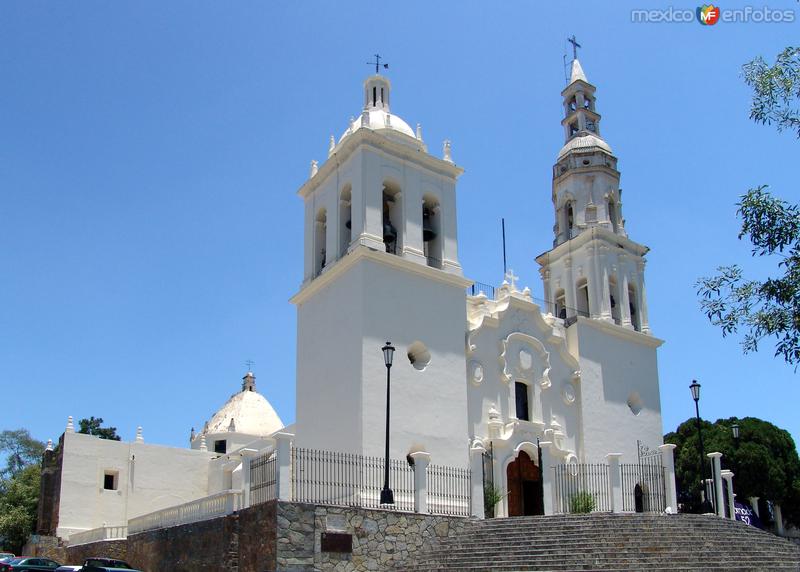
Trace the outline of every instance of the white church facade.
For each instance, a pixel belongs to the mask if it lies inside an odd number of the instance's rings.
[[[483,482],[491,482],[503,495],[495,511],[498,516],[552,513],[553,478],[550,466],[636,461],[643,448],[653,450],[663,444],[656,351],[662,342],[650,333],[644,277],[646,247],[635,242],[625,230],[617,160],[601,133],[594,89],[575,58],[567,87],[562,91],[564,142],[553,167],[554,247],[537,257],[545,300],[537,302],[510,272],[500,287],[477,291],[462,269],[458,254],[457,183],[464,170],[452,160],[449,142],[445,142],[442,158],[429,153],[419,127],[415,130],[391,111],[392,87],[388,78],[377,74],[364,81],[363,107],[338,140],[332,137],[326,162],[312,164],[311,175],[298,192],[304,204],[304,267],[302,285],[291,301],[297,308],[296,423],[287,428],[256,389],[253,374],[245,376],[242,387],[198,433],[193,432],[188,450],[135,443],[105,442],[67,430],[59,447],[58,478],[49,480],[53,501],[44,531],[61,536],[135,519],[174,506],[233,491],[244,491],[239,507],[249,496],[248,459],[274,451],[285,460],[285,446],[382,458],[385,444],[386,370],[379,348],[389,339],[397,349],[391,372],[391,459],[419,459],[472,471],[472,496],[483,495]],[[276,480],[291,478],[292,466],[280,465]],[[483,501],[472,498],[472,513],[481,516]]]

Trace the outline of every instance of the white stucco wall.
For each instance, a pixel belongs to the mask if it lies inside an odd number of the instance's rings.
[[[210,453],[134,442],[130,443],[101,439],[97,437],[76,433],[65,433],[63,443],[64,447],[57,535],[65,539],[72,532],[100,527],[104,525],[125,525],[128,519],[157,510],[207,496],[209,460],[214,456]],[[103,490],[105,471],[117,472],[117,490]]]
[[[467,417],[464,350],[465,296],[461,279],[447,278],[445,274],[386,253],[357,250],[347,264],[327,285],[298,305],[298,361],[296,442],[298,446],[383,456],[385,435],[386,373],[381,348],[388,339],[397,349],[392,370],[391,457],[402,459],[410,452],[422,449],[432,454],[432,463],[467,466]],[[416,341],[422,342],[431,354],[430,364],[422,371],[413,368],[407,356],[409,346]]]
[[[662,342],[656,338],[597,320],[579,318],[578,322],[567,328],[567,337],[571,351],[579,355],[582,393],[583,445],[586,462],[602,462],[608,453],[622,453],[622,463],[637,461],[637,439],[653,450],[663,442],[656,350]],[[635,393],[642,405],[638,415],[633,413],[627,402]]]

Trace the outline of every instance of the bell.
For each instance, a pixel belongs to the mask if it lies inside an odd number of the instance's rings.
[[[431,214],[429,209],[425,208],[423,211],[423,241],[428,242],[436,238],[437,235],[433,227],[431,219]]]
[[[385,243],[394,243],[397,238],[397,232],[395,228],[389,220],[385,220],[383,226],[383,239]]]

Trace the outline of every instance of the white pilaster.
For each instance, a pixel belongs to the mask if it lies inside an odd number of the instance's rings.
[[[714,505],[716,515],[724,518],[725,514],[724,503],[724,496],[722,488],[721,465],[721,461],[722,453],[718,452],[707,453],[707,458],[711,459],[712,467],[712,475],[714,487],[714,496],[715,494]]]
[[[427,469],[430,463],[431,455],[426,452],[415,452],[410,454],[414,461],[414,512],[428,514],[427,499]]]
[[[674,450],[677,446],[673,444],[665,444],[658,447],[662,456],[662,465],[664,469],[666,503],[667,507],[671,508],[674,513],[678,513],[677,498],[677,494],[674,461]]]
[[[621,453],[610,453],[606,455],[608,465],[609,477],[609,490],[611,502],[611,509],[613,513],[617,513],[622,512],[623,501],[622,496],[621,470],[620,463]]]
[[[291,445],[294,435],[287,433],[278,433],[274,435],[276,442],[276,454],[277,458],[276,481],[276,499],[283,501],[291,501]]]
[[[784,536],[785,534],[783,521],[782,516],[782,511],[780,505],[773,504],[773,514],[775,522],[776,530],[776,534],[779,536]]]
[[[727,496],[728,518],[735,521],[735,513],[733,485],[733,478],[734,474],[729,470],[721,470],[721,475],[725,482],[727,490]]]
[[[486,449],[481,445],[477,443],[470,448],[471,491],[471,516],[485,519],[483,469],[483,455]]]
[[[544,514],[548,516],[554,514],[554,501],[553,497],[554,493],[554,478],[552,469],[555,465],[557,461],[551,451],[552,443],[548,441],[539,443],[542,459],[542,464],[540,470],[543,486],[543,502]]]

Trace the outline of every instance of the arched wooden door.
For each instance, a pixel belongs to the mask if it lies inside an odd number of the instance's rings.
[[[540,515],[544,514],[541,481],[541,474],[539,468],[524,451],[521,451],[516,460],[508,465],[506,473],[506,479],[508,494],[508,516]]]

